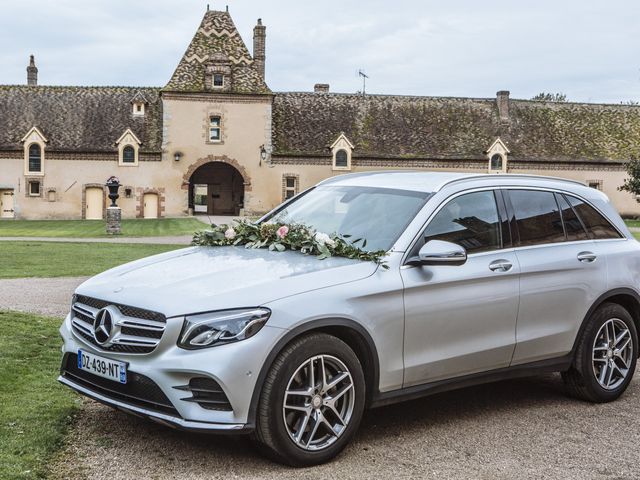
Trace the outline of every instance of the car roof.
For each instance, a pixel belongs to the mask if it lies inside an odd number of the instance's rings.
[[[584,183],[577,181],[560,178],[534,175],[510,174],[486,174],[416,171],[404,170],[402,171],[376,171],[359,173],[345,174],[329,178],[319,184],[325,185],[373,187],[398,189],[433,193],[438,191],[450,184],[465,182],[477,183],[481,185],[497,185],[516,184],[520,185],[527,184],[539,186],[549,182],[585,187]]]

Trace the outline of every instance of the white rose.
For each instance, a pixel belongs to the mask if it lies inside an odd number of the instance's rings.
[[[236,234],[235,230],[231,227],[229,227],[224,233],[225,238],[229,240],[233,240],[236,236]]]
[[[332,247],[336,246],[335,245],[335,241],[329,237],[329,235],[317,231],[314,237],[316,242],[322,245],[328,245]]]

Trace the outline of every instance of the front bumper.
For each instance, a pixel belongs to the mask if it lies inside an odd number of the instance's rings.
[[[68,315],[60,329],[63,342],[63,363],[58,381],[78,392],[102,403],[132,414],[148,418],[156,422],[176,428],[201,432],[238,433],[251,430],[254,426],[249,423],[252,398],[255,390],[257,379],[269,353],[286,330],[266,325],[253,337],[236,343],[199,350],[189,351],[179,348],[176,344],[183,322],[181,317],[167,319],[167,326],[160,342],[153,352],[146,354],[128,354],[103,351],[87,343],[71,330],[71,319]],[[111,359],[127,362],[131,377],[145,380],[149,386],[161,391],[156,396],[161,396],[165,405],[160,408],[150,402],[139,402],[135,395],[123,394],[116,388],[99,382],[99,378],[81,378],[67,364],[69,355],[76,355],[80,349]],[[232,408],[225,410],[206,409],[181,387],[189,384],[192,379],[203,377],[214,380],[221,387]]]

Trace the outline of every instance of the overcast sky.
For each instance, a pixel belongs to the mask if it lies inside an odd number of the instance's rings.
[[[369,75],[367,92],[378,93],[447,96],[493,97],[499,89],[509,89],[515,98],[528,98],[542,91],[566,93],[568,100],[617,103],[630,100],[640,101],[640,2],[636,0],[537,0],[533,2],[506,0],[326,0],[310,2],[298,0],[231,0],[219,3],[209,0],[212,9],[223,10],[227,4],[238,28],[251,51],[253,26],[259,16],[267,27],[267,84],[275,91],[311,91],[315,82],[330,83],[332,91],[355,92],[363,87],[357,73],[360,68]],[[199,24],[208,0],[0,0],[0,84],[25,84],[28,54],[35,53],[40,84],[165,86]]]

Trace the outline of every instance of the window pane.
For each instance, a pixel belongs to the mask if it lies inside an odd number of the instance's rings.
[[[214,74],[213,77],[213,85],[216,86],[223,86],[224,80],[224,78],[222,74]]]
[[[469,253],[473,253],[501,248],[499,218],[493,191],[483,191],[460,196],[447,203],[436,215],[426,228],[424,235],[425,242],[436,239],[455,243],[464,247]]]
[[[285,195],[285,199],[289,199],[295,196],[295,192],[292,190],[286,190]]]
[[[135,163],[135,152],[134,148],[130,146],[126,146],[123,150],[123,163]]]
[[[210,140],[220,140],[220,128],[211,128],[210,131]]]
[[[560,206],[563,220],[568,241],[587,240],[589,237],[578,217],[562,195],[556,193],[556,198]]]
[[[286,187],[289,188],[295,188],[295,180],[297,180],[293,177],[287,177],[286,180]]]
[[[500,154],[496,154],[491,157],[491,169],[494,170],[502,170],[503,159],[501,155]]]
[[[211,116],[210,119],[210,125],[214,127],[219,127],[220,125],[220,117],[218,116]]]
[[[520,244],[524,246],[566,241],[559,210],[553,193],[541,191],[523,190],[510,190],[509,194],[515,213],[520,239]]]
[[[569,201],[584,224],[591,237],[595,239],[621,238],[621,236],[608,220],[592,207],[578,198],[568,195],[566,195],[567,200]]]
[[[40,183],[38,182],[30,182],[29,184],[30,190],[30,194],[33,195],[39,195],[40,191]]]
[[[41,147],[37,144],[32,144],[29,148],[29,172],[41,172]]]
[[[344,150],[339,150],[336,154],[336,158],[335,165],[338,167],[347,167],[348,165],[348,156],[346,151]]]

